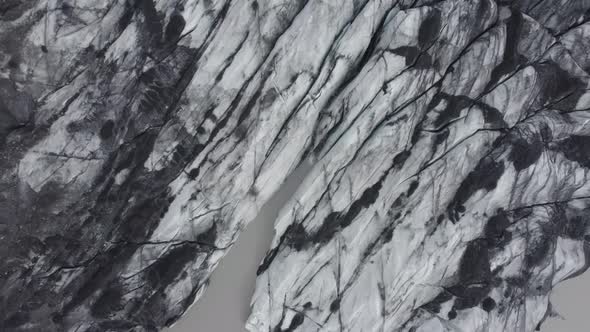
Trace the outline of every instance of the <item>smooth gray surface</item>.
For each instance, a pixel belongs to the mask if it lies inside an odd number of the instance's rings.
[[[548,319],[543,326],[541,331],[546,332],[585,332],[590,331],[589,317],[590,313],[586,300],[590,294],[589,290],[590,280],[590,276],[586,273],[578,277],[560,283],[552,292],[551,300],[555,310],[562,318],[556,317]]]
[[[254,290],[257,268],[270,246],[274,231],[274,221],[280,209],[297,188],[310,168],[309,164],[304,163],[290,175],[277,193],[264,205],[256,219],[250,223],[227,255],[222,260],[218,267],[212,275],[209,286],[199,301],[190,308],[183,318],[166,332],[239,332],[246,331],[244,326],[250,311],[250,300]]]

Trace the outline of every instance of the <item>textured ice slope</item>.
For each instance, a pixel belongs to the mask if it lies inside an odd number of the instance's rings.
[[[210,274],[241,231],[294,168],[307,157],[317,163],[278,220],[275,242],[261,268],[248,327],[253,331],[416,331],[533,330],[550,311],[547,294],[556,283],[586,269],[590,150],[589,38],[588,0],[551,1],[231,0],[6,0],[0,6],[0,331],[153,331],[175,322],[203,291]]]

